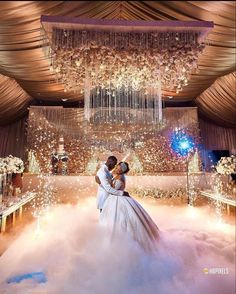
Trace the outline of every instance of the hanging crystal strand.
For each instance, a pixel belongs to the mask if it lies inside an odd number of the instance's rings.
[[[140,93],[139,89],[137,92],[136,90],[136,95],[135,108],[136,120],[138,120],[138,116],[139,104],[139,91]]]
[[[91,83],[90,86],[90,97],[89,102],[90,100],[89,104],[90,112],[90,123],[94,122],[93,121],[93,97],[94,93],[93,95],[94,88],[93,90]]]
[[[99,122],[100,118],[102,115],[103,100],[102,97],[103,99],[102,93],[102,89],[100,85],[99,88],[99,94],[97,90],[95,105],[95,108],[97,108],[96,122]],[[102,122],[102,119],[101,120]]]
[[[150,119],[150,124],[154,124],[155,115],[154,112],[155,111],[154,102],[155,97],[154,94],[154,89],[152,88],[150,88],[150,107],[151,107],[149,111]]]
[[[104,101],[105,105],[104,109],[106,116],[105,115],[106,119],[106,123],[108,123],[109,119],[109,114],[108,99],[107,90],[105,87],[103,90]]]
[[[148,123],[149,119],[149,113],[150,107],[149,109],[150,99],[150,90],[148,90],[148,92],[146,96],[146,114],[145,112],[146,116],[145,119],[145,123]]]
[[[92,122],[94,123],[94,106],[93,108],[94,100],[94,88],[89,92],[91,92],[90,95],[90,100],[91,106],[90,104],[91,118]]]
[[[103,121],[105,124],[106,120],[106,110],[105,103],[104,90],[105,89],[101,88],[101,100],[99,116],[99,123]]]
[[[108,97],[106,88],[103,89],[104,105],[105,116],[106,120],[105,120],[107,124],[109,120],[109,114],[108,101]]]
[[[119,90],[120,102],[120,109],[121,109],[120,113],[121,115],[120,120],[123,121],[124,121],[124,117],[126,116],[127,112],[124,106],[124,97],[122,95],[122,89],[120,86]]]
[[[138,105],[139,103],[138,109],[138,113],[139,117],[138,118],[140,124],[142,120],[141,114],[141,110],[140,112],[141,109],[141,107],[142,99],[141,101],[142,97],[142,88],[139,92],[139,100]]]
[[[134,90],[133,104],[133,113],[136,114],[136,102],[137,96],[137,92],[138,91]]]
[[[121,98],[122,114],[122,119],[124,122],[128,121],[128,110],[126,106],[127,104],[127,96],[125,94],[125,88],[123,85],[120,89]]]
[[[148,114],[149,100],[149,93],[150,92],[146,93],[145,98],[145,110],[144,108],[145,112],[144,110],[145,117],[144,120],[146,124],[148,120]]]
[[[105,105],[106,119],[107,124],[109,120],[109,96],[108,87],[104,88],[104,97]]]
[[[117,112],[117,99],[116,95],[117,97],[116,92],[114,87],[113,89],[114,93],[113,91],[114,95],[114,108],[115,118],[116,120]]]
[[[157,124],[158,118],[158,96],[156,87],[155,86],[152,90],[152,99],[153,103],[152,120],[153,127]]]
[[[99,90],[100,90],[98,94],[98,91],[96,102],[97,100],[96,105],[97,109],[98,107],[98,112],[96,112],[100,115],[97,115],[97,117],[98,123],[101,116],[104,119],[102,111],[103,107],[103,95],[102,90],[103,90],[101,86],[100,85]],[[102,119],[101,120],[102,122]]]
[[[117,88],[118,102],[118,110],[119,108],[118,115],[118,120],[121,124],[122,118],[122,112],[123,110],[121,106],[122,102],[121,99],[121,95],[120,90],[121,90],[119,86]]]
[[[130,109],[132,114],[134,110],[133,104],[134,96],[134,90],[132,86],[131,87],[131,106]]]
[[[123,102],[124,98],[122,94],[122,89],[123,88],[119,87],[119,92],[120,108],[120,121],[123,122],[124,120],[125,115],[126,117],[126,110],[125,110]]]
[[[142,119],[144,123],[145,121],[145,116],[146,102],[146,93],[145,95],[146,90],[145,89],[142,93]]]
[[[155,104],[154,108],[155,106],[155,123],[156,125],[159,121],[159,103],[158,105],[159,101],[159,93],[157,88],[155,88],[155,92],[154,93],[155,97],[154,98]],[[161,106],[162,108],[162,105]]]
[[[144,90],[143,88],[140,92],[140,118],[143,123],[143,113],[144,99]]]
[[[139,94],[140,95],[139,104],[139,120],[141,124],[143,120],[142,114],[143,116],[142,112],[142,108],[143,98],[143,90],[142,88]]]
[[[155,114],[156,109],[155,105],[156,93],[155,88],[152,88],[152,124],[155,124],[156,117]]]
[[[129,114],[129,116],[128,120],[130,120],[131,112],[131,110],[129,104],[129,99],[130,101],[129,96],[129,87],[127,84],[127,87],[125,89],[126,105],[126,109]]]
[[[135,97],[134,106],[135,110],[134,115],[135,115],[135,119],[137,122],[138,114],[138,104],[139,90],[136,90],[135,93]]]
[[[120,121],[123,122],[124,120],[125,115],[126,117],[126,111],[124,103],[125,99],[124,95],[122,95],[123,91],[122,86],[120,87],[119,88],[120,104],[120,111],[121,109],[120,114]]]
[[[126,107],[127,99],[126,95],[125,94],[125,87],[123,86],[120,87],[121,106],[122,112],[121,110],[122,116],[121,120],[125,122],[125,121],[127,118],[128,112]]]
[[[159,80],[158,87],[157,98],[158,96],[158,113],[159,111],[158,116],[158,122],[161,122],[163,118],[162,111],[162,93],[161,84],[161,80]]]
[[[140,96],[141,90],[139,90],[137,94],[138,94],[137,103],[137,120],[139,124],[140,122]]]
[[[132,94],[132,109],[135,110],[135,101],[136,93],[135,89],[133,89]]]
[[[120,110],[121,112],[120,103],[120,96],[119,89],[120,88],[116,87],[116,91],[117,95],[116,93],[117,99],[117,106],[118,108],[117,121],[120,122]]]
[[[130,118],[132,114],[132,89],[131,85],[127,85],[125,94],[126,98],[126,113],[128,113],[128,121],[130,121]]]
[[[96,121],[98,124],[99,120],[98,118],[101,116],[102,98],[102,89],[100,85],[99,88],[98,86],[99,92],[97,89],[96,96],[95,101],[94,101],[96,112]]]
[[[125,124],[126,120],[127,116],[128,116],[128,112],[126,108],[125,107],[125,100],[123,88],[122,86],[120,89],[120,93],[121,99],[120,97],[121,101],[122,113],[122,120]]]
[[[85,118],[88,122],[90,119],[90,86],[89,73],[89,69],[86,69],[85,73],[84,90],[84,112]]]
[[[148,89],[147,100],[147,119],[146,123],[149,124],[153,123],[152,122],[152,115],[153,117],[152,110],[152,89],[150,88]]]
[[[127,123],[130,124],[132,115],[132,112],[129,106],[129,97],[128,88],[128,84],[125,89],[124,87],[124,94],[126,98],[125,99],[125,105],[124,105],[126,109],[127,117],[126,115]]]
[[[121,101],[121,113],[122,115],[121,120],[123,120],[126,124],[129,120],[129,114],[128,101],[129,99],[127,91],[127,87],[123,85],[120,89]]]
[[[144,116],[144,122],[146,123],[147,122],[147,118],[148,106],[148,92],[146,92],[145,97],[145,101],[144,114],[145,118]]]
[[[99,100],[100,101],[100,91],[98,90],[101,88],[97,87],[94,89],[96,89],[94,95],[95,95],[93,104],[94,112],[94,120],[96,123],[96,118],[98,110],[99,112],[98,103]],[[99,106],[100,104],[101,103],[99,102]]]
[[[111,106],[112,108],[111,103],[111,85],[109,82],[108,95],[108,108],[109,118],[111,118]]]
[[[97,117],[98,113],[100,115],[101,99],[101,89],[98,85],[97,90],[95,94],[94,105],[94,112],[95,122],[97,122]]]
[[[145,98],[145,91],[146,90],[142,89],[141,96],[141,111],[140,109],[142,121],[144,121],[144,112]]]
[[[152,93],[152,89],[151,87],[148,91],[148,116],[147,115],[148,120],[147,122],[148,124],[152,124],[153,120],[153,98]]]
[[[162,109],[162,103],[161,105],[159,104],[163,102],[159,101],[160,97],[160,94],[158,89],[159,85],[156,89],[155,87],[155,122],[157,125],[160,121],[160,108],[159,110],[160,106]]]
[[[156,91],[157,93],[155,86],[152,90],[153,94],[152,93],[153,103],[153,113],[152,111],[153,117],[153,122],[152,120],[153,125],[155,125],[157,121],[157,112],[156,114],[157,106],[156,104],[157,100],[157,95]]]

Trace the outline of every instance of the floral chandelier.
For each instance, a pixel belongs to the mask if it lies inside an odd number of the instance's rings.
[[[94,110],[99,108],[100,116],[103,116],[103,121],[110,121],[111,117],[116,118],[118,122],[122,120],[120,113],[125,109],[130,111],[122,115],[131,117],[130,110],[136,110],[136,116],[139,120],[156,123],[162,121],[162,108],[161,95],[162,89],[179,92],[187,85],[191,73],[198,68],[197,61],[205,46],[203,42],[207,33],[213,26],[213,22],[141,21],[101,20],[46,16],[42,16],[41,20],[43,28],[45,48],[49,48],[50,68],[56,75],[58,81],[63,83],[65,92],[72,91],[84,94],[85,104],[85,118],[89,121],[98,112]]]

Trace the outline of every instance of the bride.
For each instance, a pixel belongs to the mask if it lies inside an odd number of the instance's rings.
[[[159,230],[156,225],[148,214],[140,204],[136,200],[131,197],[127,196],[117,196],[110,194],[109,195],[104,204],[102,212],[100,216],[100,223],[107,227],[111,230],[112,236],[122,232],[126,233],[139,243],[144,249],[149,251],[155,249],[157,242],[159,238]],[[121,162],[114,168],[113,173],[112,186],[117,190],[125,190],[125,183],[126,185],[125,175],[129,170],[129,166],[127,162]]]

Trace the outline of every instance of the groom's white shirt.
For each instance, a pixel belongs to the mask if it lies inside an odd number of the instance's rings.
[[[114,189],[111,185],[109,181],[112,179],[112,175],[105,164],[103,164],[98,171],[97,174],[101,183],[99,186],[97,196],[97,207],[98,209],[102,209],[105,201],[109,195],[110,194],[121,196],[123,195],[123,191]]]

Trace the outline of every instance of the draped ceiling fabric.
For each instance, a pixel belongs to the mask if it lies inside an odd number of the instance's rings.
[[[235,1],[229,1],[101,1],[1,1],[0,6],[0,109],[1,116],[0,124],[7,124],[11,121],[14,121],[25,113],[30,101],[58,101],[62,103],[62,99],[68,99],[68,102],[75,102],[84,98],[74,93],[64,93],[63,86],[55,82],[54,76],[49,69],[49,62],[44,56],[41,46],[40,21],[41,15],[58,15],[102,19],[150,20],[175,20],[188,21],[193,20],[214,21],[214,28],[208,36],[209,43],[199,61],[199,72],[192,75],[188,85],[179,94],[168,92],[163,94],[174,96],[173,101],[195,102],[195,98],[199,96],[197,102],[202,112],[220,124],[227,126],[232,124],[231,113],[227,110],[222,121],[223,108],[214,112],[216,100],[209,99],[209,95],[200,96],[207,88],[211,86],[217,78],[233,72],[235,67]],[[228,98],[232,93],[227,93]]]
[[[215,121],[218,121],[221,125],[225,125],[229,127],[236,127],[236,98],[235,94],[236,86],[236,74],[235,72],[222,77],[221,77],[216,80],[214,84],[201,94],[196,100],[197,105],[198,105],[200,110],[204,115],[206,117],[210,118]]]
[[[14,118],[14,120],[16,120],[26,113],[28,105],[29,105],[32,100],[32,99],[19,85],[15,80],[6,76],[4,76],[0,74],[0,124],[4,124],[8,121],[7,118]]]

